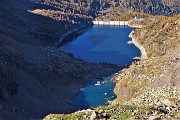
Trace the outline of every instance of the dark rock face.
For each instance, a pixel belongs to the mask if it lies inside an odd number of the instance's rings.
[[[23,61],[22,56],[18,54],[15,55],[14,53],[7,51],[2,47],[0,47],[0,63],[1,61],[0,66],[0,99],[4,100],[5,101],[9,101],[13,98],[11,97],[16,94],[18,90],[18,83],[16,82],[14,77],[13,74],[12,69],[11,71],[10,66],[13,66],[18,67],[20,65],[20,61]]]
[[[8,69],[4,68],[3,69],[1,65],[0,76],[0,98],[3,100],[8,101],[13,97],[11,96],[17,93],[18,85],[13,79],[13,77],[11,73]]]

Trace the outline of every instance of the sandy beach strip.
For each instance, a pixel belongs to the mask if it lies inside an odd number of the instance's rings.
[[[139,48],[141,52],[141,59],[146,59],[147,58],[147,54],[145,48],[137,42],[137,41],[133,36],[133,31],[132,31],[129,36],[131,39],[132,37],[132,42],[135,46]]]

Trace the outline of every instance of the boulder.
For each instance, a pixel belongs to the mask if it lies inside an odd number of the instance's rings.
[[[167,106],[174,106],[175,104],[167,99],[164,99],[163,101],[162,99],[162,103]]]
[[[165,107],[160,106],[159,108],[158,106],[158,110],[163,113],[168,114],[169,113],[169,109],[168,111]]]
[[[161,119],[158,115],[156,116],[151,116],[147,119],[150,120],[161,120]]]
[[[93,112],[92,113],[90,117],[90,120],[93,120],[97,118],[97,112],[95,111]]]

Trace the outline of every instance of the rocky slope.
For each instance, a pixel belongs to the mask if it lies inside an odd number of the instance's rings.
[[[95,77],[110,75],[121,68],[117,67],[119,66],[107,64],[96,64],[88,63],[79,59],[75,58],[71,54],[62,52],[57,50],[55,44],[64,33],[83,25],[89,25],[88,20],[83,17],[79,16],[78,17],[65,14],[63,18],[69,17],[71,19],[56,19],[55,12],[61,13],[60,9],[46,4],[40,4],[30,0],[2,0],[0,3],[0,119],[6,120],[17,119],[39,119],[51,112],[56,113],[69,113],[77,109],[72,104],[74,98],[81,87],[90,80]],[[45,16],[44,13],[37,14],[37,11],[34,14],[34,10],[41,10],[45,10],[49,9],[50,13],[47,12]],[[72,23],[72,19],[74,19],[75,23]],[[93,74],[98,73],[100,74]]]
[[[159,15],[172,16],[180,13],[180,1],[178,0],[107,0],[105,1],[101,0],[102,4],[101,3],[101,8],[99,13],[97,19],[106,20],[130,20],[127,18],[129,18],[128,16],[124,16],[124,14],[131,12],[136,12],[144,14],[144,13],[154,15]]]
[[[45,120],[54,119],[110,119],[146,119],[150,120],[159,119],[180,119],[180,80],[180,56],[179,52],[180,48],[179,44],[180,40],[180,15],[176,15],[172,17],[156,16],[152,16],[148,17],[143,20],[137,20],[130,23],[131,25],[136,26],[141,26],[142,28],[134,30],[132,37],[138,41],[145,49],[147,53],[147,58],[141,60],[133,63],[127,68],[119,72],[114,76],[113,81],[117,82],[114,90],[117,96],[117,97],[112,103],[112,105],[104,107],[100,107],[95,110],[89,110],[78,112],[73,114],[65,115],[56,115],[52,114],[46,117],[45,116]]]
[[[179,44],[180,40],[180,15],[176,15],[171,17],[158,16],[147,18],[140,22],[135,24],[141,24],[143,28],[134,30],[134,37],[139,43],[143,45],[146,50],[148,58],[134,63],[127,69],[116,75],[114,79],[118,81],[116,86],[115,91],[118,96],[114,103],[122,103],[141,106],[147,105],[148,106],[161,105],[165,99],[170,100],[179,101],[180,99],[179,93],[180,93],[179,87],[180,87],[179,75],[180,71],[180,62],[179,60],[180,56],[179,52],[180,48]]]

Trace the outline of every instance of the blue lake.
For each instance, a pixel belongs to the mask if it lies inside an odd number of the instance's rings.
[[[77,96],[74,104],[80,109],[92,107],[94,108],[95,107],[106,105],[106,104],[108,100],[112,100],[116,98],[116,96],[114,92],[113,93],[114,86],[115,88],[115,83],[112,82],[111,79],[113,75],[112,76],[106,77],[105,77],[101,80],[99,81],[101,82],[100,85],[96,85],[98,80],[94,80],[89,83],[82,88],[81,89],[78,94],[78,96]]]
[[[140,50],[132,44],[127,44],[128,40],[132,40],[128,37],[133,28],[126,27],[102,26],[95,26],[84,29],[80,30],[65,38],[65,41],[72,41],[70,42],[65,44],[61,47],[59,49],[63,51],[72,53],[74,56],[90,62],[105,62],[110,63],[117,64],[120,66],[125,66],[130,64],[135,60],[132,58],[140,56]],[[85,86],[79,92],[75,101],[75,105],[80,109],[90,107],[95,107],[103,105],[107,102],[107,98],[109,100],[113,100],[116,96],[113,91],[115,85],[114,83],[110,81],[112,77],[113,76],[110,76],[98,81],[104,82],[102,81],[107,81],[107,83],[102,83],[102,84],[98,86],[94,85],[96,84],[98,80],[93,80]]]

